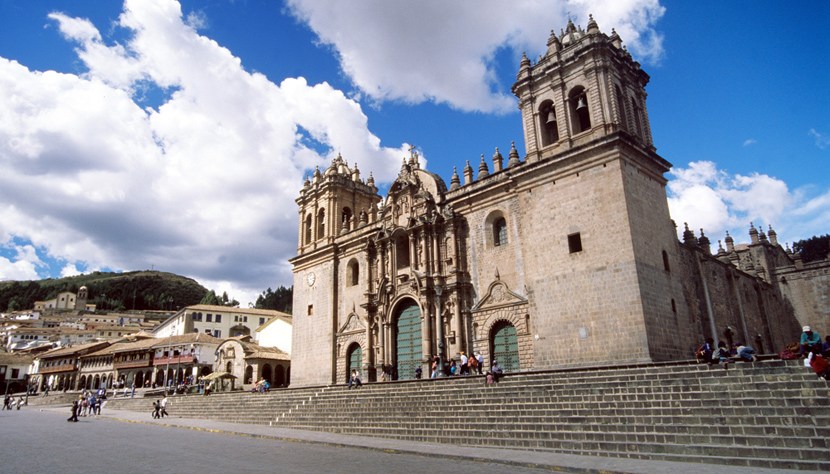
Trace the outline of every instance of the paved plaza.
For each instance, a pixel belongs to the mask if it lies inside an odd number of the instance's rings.
[[[59,472],[110,473],[135,469],[170,472],[178,469],[208,473],[248,472],[311,473],[335,472],[340,473],[488,473],[589,472],[676,473],[693,472],[697,474],[797,472],[703,464],[692,464],[585,456],[491,448],[476,448],[411,442],[210,421],[178,418],[173,404],[170,417],[154,421],[148,412],[106,411],[99,417],[81,417],[79,423],[68,423],[69,409],[65,407],[25,407],[18,411],[0,413],[0,455],[5,473]]]

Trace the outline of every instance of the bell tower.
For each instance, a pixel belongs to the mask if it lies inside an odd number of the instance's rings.
[[[614,30],[608,35],[601,33],[595,20],[590,15],[586,31],[569,21],[566,28],[558,34],[551,32],[545,54],[534,64],[524,55],[513,91],[518,98],[523,124],[527,158],[531,162],[541,160],[580,146],[604,136],[618,132],[626,135],[631,142],[649,151],[654,151],[646,106],[645,87],[650,78],[622,45],[622,41]]]

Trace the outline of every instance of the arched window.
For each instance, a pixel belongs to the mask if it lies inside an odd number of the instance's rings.
[[[668,256],[667,252],[663,249],[662,254],[663,262],[665,271],[670,272],[670,268]]]
[[[585,90],[583,87],[579,86],[573,89],[569,95],[569,106],[571,109],[571,115],[575,134],[584,132],[591,128],[590,109],[587,95]]]
[[[348,264],[347,269],[346,282],[347,286],[354,286],[358,284],[359,280],[359,265],[356,259],[351,259]]]
[[[619,122],[622,127],[626,129],[628,128],[627,124],[627,120],[625,108],[625,102],[619,86],[615,84],[614,89],[615,101],[617,106],[619,117]]]
[[[542,103],[539,110],[539,114],[542,145],[544,147],[557,143],[559,140],[558,123],[555,108],[552,101],[548,100]]]
[[[507,226],[506,221],[504,217],[499,217],[494,221],[493,226],[493,246],[502,246],[507,244]]]
[[[641,110],[634,98],[632,96],[631,101],[632,113],[634,121],[634,126],[635,132],[639,137],[643,137],[641,121],[640,113],[641,115]]]
[[[305,224],[305,235],[304,244],[308,244],[312,242],[312,218],[311,214],[306,215]]]
[[[352,211],[349,207],[344,207],[341,214],[341,218],[342,230],[347,231],[351,229],[352,220]]]
[[[395,248],[396,252],[396,260],[397,268],[404,268],[409,267],[410,263],[409,244],[409,238],[404,235],[397,239]]]
[[[320,209],[317,215],[317,234],[316,238],[319,239],[325,237],[325,209]]]

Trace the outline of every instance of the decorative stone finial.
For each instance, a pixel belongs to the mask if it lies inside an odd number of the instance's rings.
[[[465,167],[463,171],[464,177],[464,184],[467,185],[471,183],[472,183],[473,177],[473,170],[470,164],[469,160],[467,160],[466,163]]]
[[[515,146],[514,140],[511,144],[511,148],[509,154],[508,167],[512,167],[520,165],[521,163],[518,152]]]
[[[499,151],[499,147],[496,147],[495,150],[493,157],[494,169],[494,173],[501,171],[503,168],[503,158]]]
[[[689,228],[688,223],[684,222],[685,229],[683,233],[683,239],[684,243],[688,245],[697,246],[698,242],[694,234]]]
[[[477,177],[478,181],[489,176],[489,171],[488,167],[486,163],[484,154],[481,154],[479,169]]]
[[[457,172],[457,171],[456,167],[453,167],[453,173],[451,179],[450,191],[453,191],[461,187],[460,181],[460,178]]]

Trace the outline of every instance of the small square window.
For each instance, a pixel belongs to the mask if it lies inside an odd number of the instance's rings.
[[[261,326],[265,324],[265,318],[261,317],[260,319],[259,317],[259,325]]]
[[[308,305],[308,310],[307,314],[308,316],[312,316],[313,314],[313,305]]]
[[[580,233],[576,233],[568,235],[568,244],[570,253],[574,253],[581,252],[582,250],[581,236]]]
[[[215,322],[217,323],[221,323],[221,319],[222,315],[220,314],[216,314],[215,317]]]
[[[213,315],[209,313],[207,314],[206,315],[206,322],[212,322],[212,319]]]
[[[214,337],[219,338],[221,338],[221,330],[218,330],[218,329],[214,331]]]

